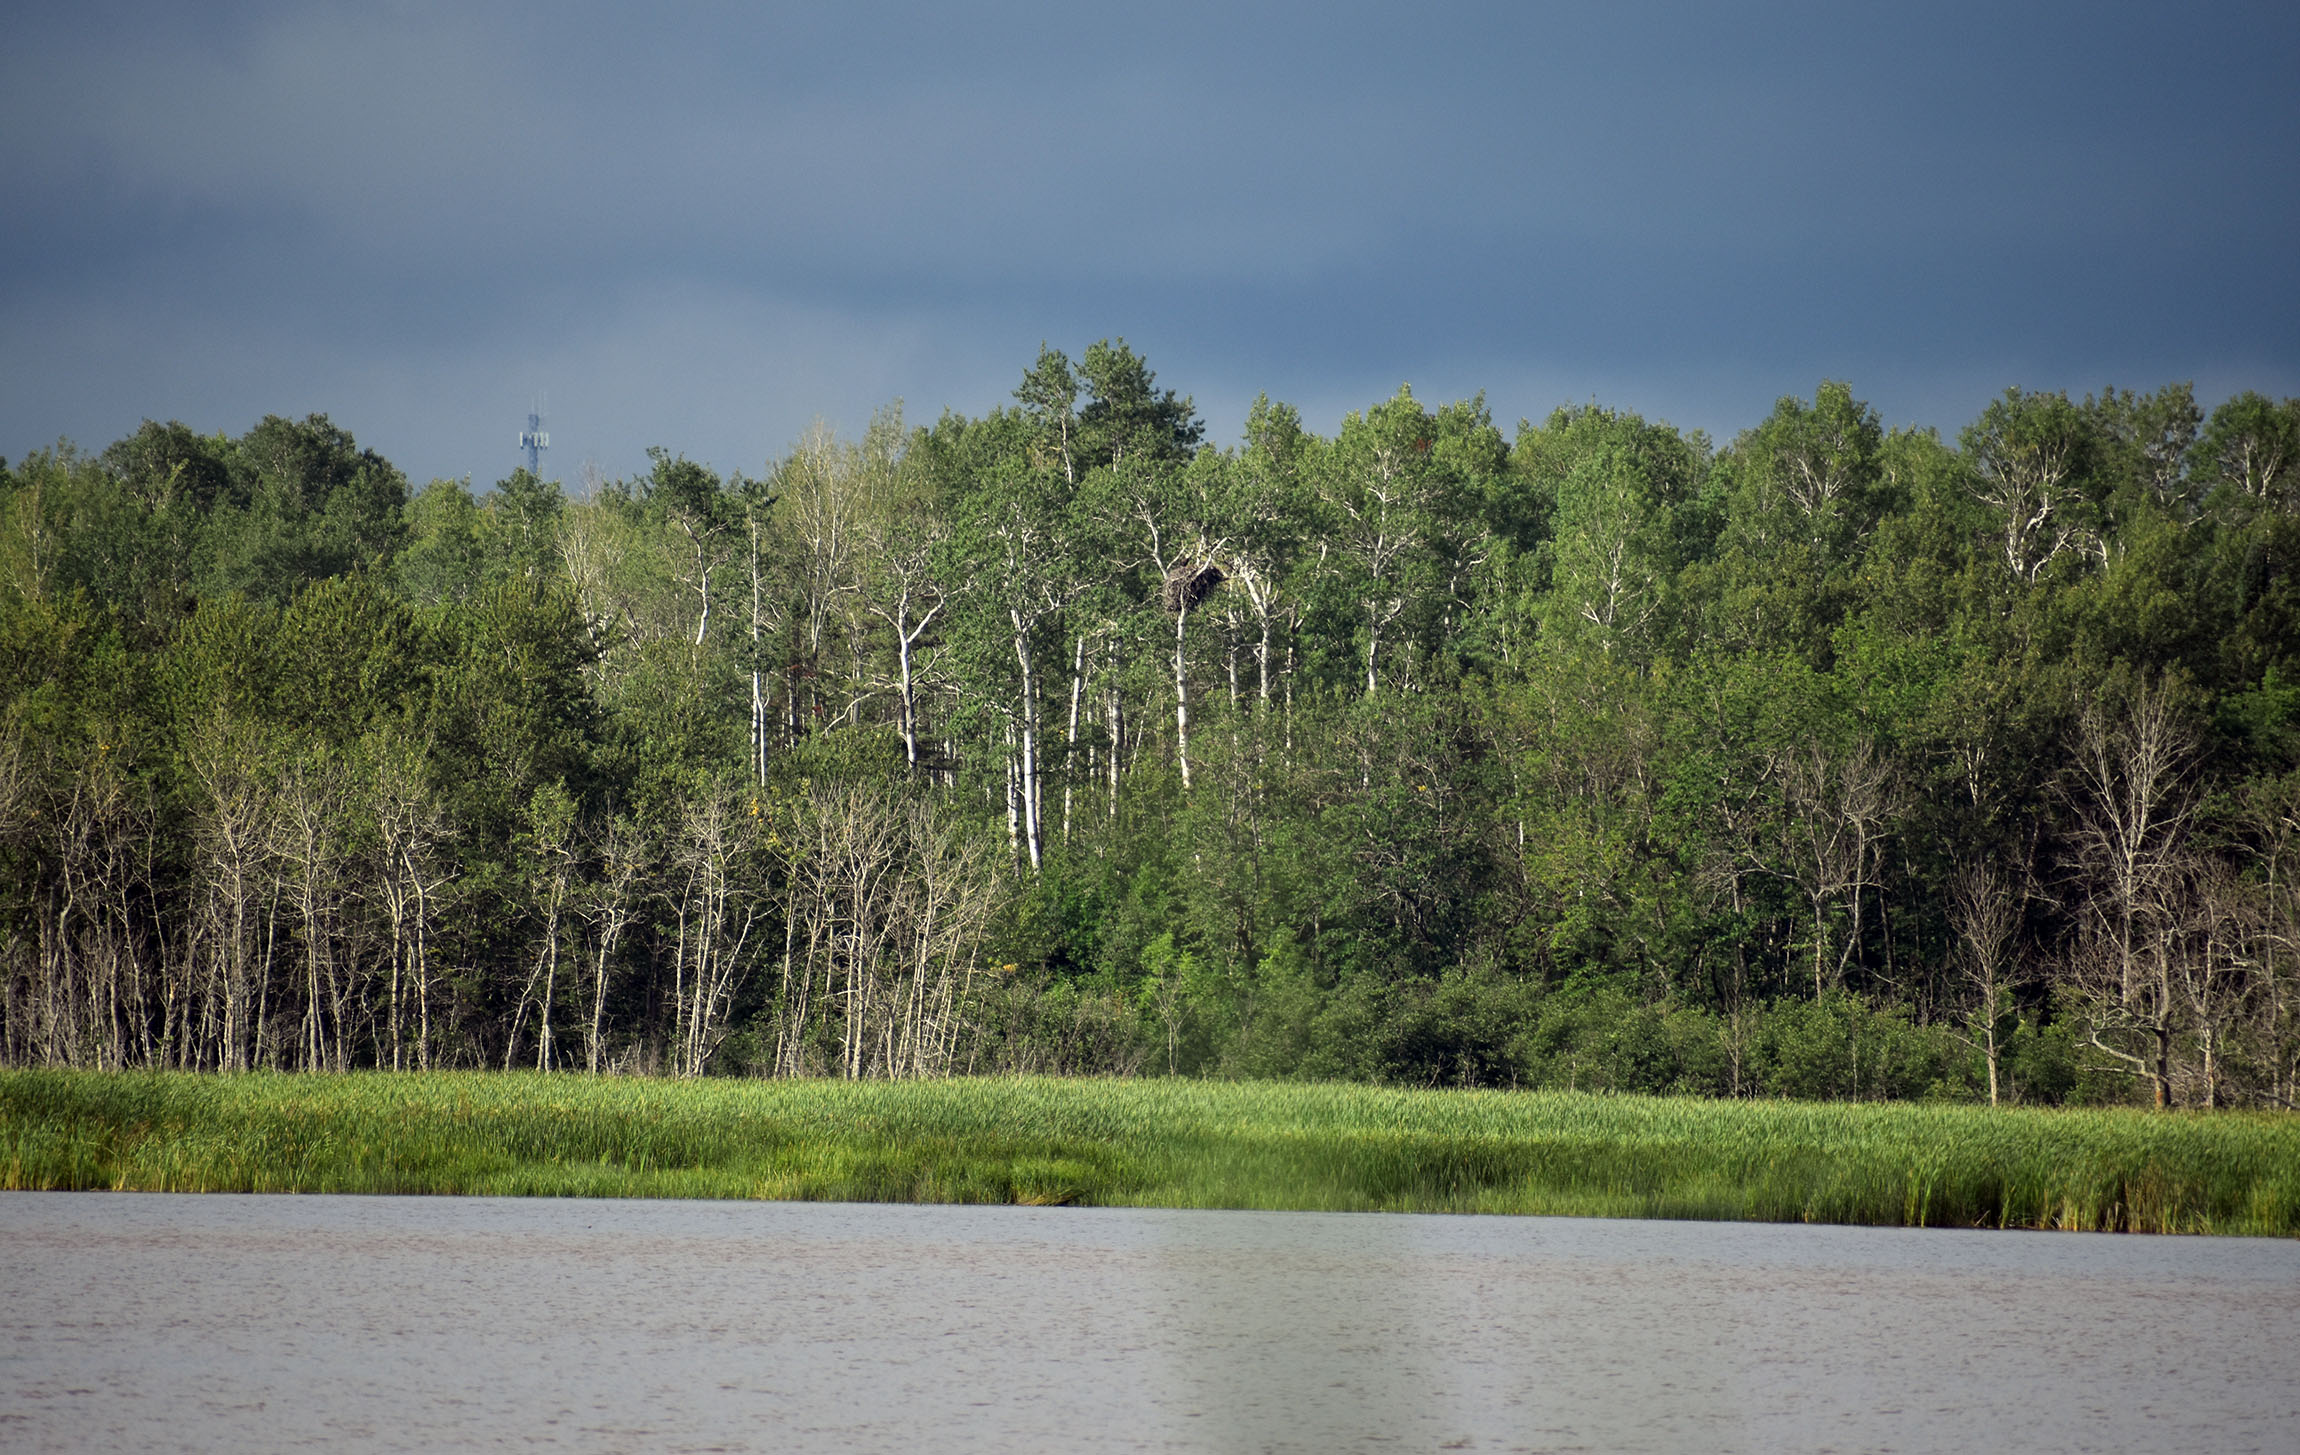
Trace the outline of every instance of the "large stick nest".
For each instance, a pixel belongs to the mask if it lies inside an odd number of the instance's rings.
[[[1162,601],[1167,613],[1178,615],[1200,604],[1225,578],[1225,573],[1211,562],[1200,563],[1184,558],[1176,563],[1163,582]]]

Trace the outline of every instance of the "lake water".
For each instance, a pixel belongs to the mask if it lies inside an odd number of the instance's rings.
[[[0,1450],[497,1449],[661,1451],[2197,1451],[2300,1451],[2300,1242],[1512,1218],[841,1205],[0,1193]]]

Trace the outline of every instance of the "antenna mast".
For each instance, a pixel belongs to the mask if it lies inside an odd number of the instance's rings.
[[[526,454],[526,471],[537,479],[541,480],[541,456],[549,446],[549,437],[544,427],[544,396],[538,395],[534,406],[527,416],[527,426],[519,438],[519,448]]]

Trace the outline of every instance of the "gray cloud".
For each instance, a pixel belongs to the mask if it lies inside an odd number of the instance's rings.
[[[417,474],[498,475],[529,395],[550,390],[561,457],[629,471],[650,442],[753,470],[821,413],[850,428],[896,393],[917,413],[997,404],[1038,344],[1124,333],[1226,433],[1261,388],[1326,422],[1412,379],[1426,398],[1487,388],[1504,419],[1593,394],[1716,431],[1751,422],[1776,395],[1846,374],[1892,416],[1956,424],[2005,383],[2082,388],[2183,378],[2300,393],[2300,290],[2283,255],[2300,222],[2300,19],[2270,6],[1849,9],[1841,6],[1137,7],[1112,17],[1057,5],[688,6],[641,18],[609,6],[271,4],[227,8],[95,7],[28,15],[0,64],[0,446],[14,454],[66,432],[96,446],[152,414],[238,430],[262,412],[325,409]]]

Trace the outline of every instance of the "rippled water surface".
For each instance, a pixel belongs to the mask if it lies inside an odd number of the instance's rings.
[[[1506,1218],[776,1204],[0,1193],[0,1450],[533,1449],[835,1451],[1838,1450],[2300,1451],[2300,1244],[2257,1241]]]

